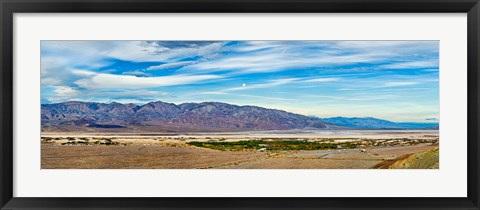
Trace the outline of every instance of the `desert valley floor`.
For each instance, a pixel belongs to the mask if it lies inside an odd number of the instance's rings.
[[[41,169],[48,169],[368,169],[372,168],[387,169],[411,168],[416,169],[432,169],[439,168],[439,144],[438,131],[434,130],[354,130],[302,131],[270,131],[178,134],[172,133],[121,134],[115,133],[61,133],[43,132],[41,138]]]

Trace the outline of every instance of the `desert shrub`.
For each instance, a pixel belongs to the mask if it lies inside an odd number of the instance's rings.
[[[100,143],[100,144],[105,145],[117,145],[120,143],[116,142],[115,142],[110,139],[106,139],[106,140]]]
[[[79,144],[75,141],[70,141],[66,142],[60,144],[62,145],[75,145]]]
[[[226,151],[259,150],[257,149],[265,148],[268,150],[278,151],[283,150],[316,150],[333,149],[337,149],[338,144],[343,148],[356,148],[357,145],[349,142],[337,144],[335,143],[311,142],[306,141],[302,140],[295,140],[287,139],[285,140],[270,141],[258,140],[249,140],[233,142],[227,142],[215,141],[201,142],[193,141],[188,143],[189,145],[219,150]]]

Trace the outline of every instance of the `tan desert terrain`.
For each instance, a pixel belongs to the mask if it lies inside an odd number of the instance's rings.
[[[438,131],[363,131],[347,131],[326,133],[282,133],[260,132],[247,135],[243,133],[193,134],[182,135],[174,134],[92,134],[85,135],[68,133],[42,133],[41,148],[41,169],[355,169],[386,168],[390,167],[378,167],[384,163],[390,165],[411,155],[438,148]],[[191,142],[222,142],[229,143],[233,142],[263,140],[267,143],[275,141],[293,140],[340,145],[356,144],[356,148],[344,148],[307,150],[271,150],[267,144],[260,144],[266,148],[257,149],[223,150],[194,146]],[[435,156],[429,155],[428,158],[435,160]]]

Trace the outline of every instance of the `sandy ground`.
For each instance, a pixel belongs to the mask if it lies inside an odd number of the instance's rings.
[[[371,168],[377,164],[387,160],[395,159],[406,154],[415,153],[437,147],[432,145],[418,145],[416,146],[412,146],[393,148],[380,148],[372,149],[366,152],[361,152],[357,149],[341,150],[334,150],[326,151],[322,150],[310,151],[300,151],[288,152],[270,157],[261,159],[223,167],[221,168],[234,168],[253,169],[257,168],[268,169],[364,169]]]
[[[388,146],[359,149],[316,150],[304,151],[272,151],[262,152],[253,150],[249,151],[222,151],[192,146],[185,143],[189,141],[188,137],[183,139],[164,137],[121,137],[113,139],[119,145],[60,145],[69,141],[65,138],[46,143],[42,141],[41,150],[41,169],[175,169],[203,169],[207,168],[230,169],[359,169],[371,168],[380,163],[398,158],[404,155],[419,152],[439,147],[437,144],[423,143],[411,146]],[[96,137],[88,137],[90,142],[102,138]]]
[[[154,145],[144,146],[140,145],[118,146],[100,146],[96,145],[86,146],[68,146],[42,145],[42,169],[64,169],[68,168],[83,169],[150,169],[167,168],[171,169],[188,168],[204,168],[219,167],[242,161],[248,161],[252,159],[268,155],[265,153],[243,152],[231,152],[227,155],[220,151],[201,148],[187,147],[177,147],[158,145]]]

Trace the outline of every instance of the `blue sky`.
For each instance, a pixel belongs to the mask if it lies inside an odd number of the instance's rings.
[[[402,122],[417,122],[436,121],[439,117],[439,62],[438,57],[439,41],[41,41],[41,103],[55,103],[73,100],[77,101],[112,102],[143,104],[152,101],[160,101],[176,103],[215,101],[241,105],[254,105],[321,117],[345,116],[350,117],[373,117]]]

